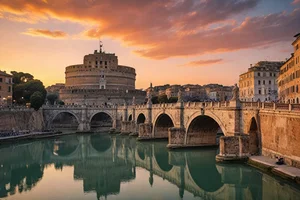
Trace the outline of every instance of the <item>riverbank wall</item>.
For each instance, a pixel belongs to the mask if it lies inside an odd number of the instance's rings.
[[[4,110],[0,110],[0,131],[22,131],[26,130],[31,131],[41,131],[45,128],[43,114],[41,110],[37,111],[33,109],[6,109]]]

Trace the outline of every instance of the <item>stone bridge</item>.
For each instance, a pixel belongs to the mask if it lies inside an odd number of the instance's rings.
[[[300,105],[296,104],[263,103],[257,102],[241,102],[238,100],[233,100],[228,102],[192,102],[185,103],[181,101],[171,104],[153,104],[150,102],[144,105],[130,105],[110,107],[83,106],[71,107],[43,107],[43,113],[46,127],[50,129],[53,128],[53,123],[58,116],[63,113],[67,113],[71,115],[76,119],[78,131],[90,131],[93,127],[94,121],[103,119],[95,116],[102,115],[107,116],[111,121],[111,127],[119,131],[123,134],[138,134],[138,140],[160,139],[164,138],[168,139],[168,147],[172,148],[202,146],[209,146],[220,145],[220,152],[219,159],[244,158],[250,155],[256,154],[279,155],[284,157],[289,164],[299,166],[300,156],[300,149],[297,147],[300,141],[300,135],[298,129],[300,122]],[[224,136],[219,139],[220,134]]]

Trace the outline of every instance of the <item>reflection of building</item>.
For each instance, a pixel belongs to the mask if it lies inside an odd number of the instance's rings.
[[[276,101],[278,97],[278,93],[277,78],[279,74],[279,70],[283,63],[282,62],[261,61],[254,65],[250,67],[247,72],[244,73],[239,76],[240,99],[243,101]]]
[[[12,102],[12,78],[13,76],[9,74],[8,74],[4,71],[0,71],[0,105],[10,105]]]
[[[118,65],[118,57],[114,54],[102,52],[102,44],[99,51],[95,50],[93,54],[85,55],[83,60],[83,64],[73,65],[66,67],[65,76],[66,79],[65,88],[60,90],[60,98],[67,104],[86,104],[91,105],[114,104],[123,104],[124,102],[131,103],[134,96],[137,103],[143,103],[146,95],[144,91],[136,90],[135,87],[136,74],[134,68],[126,66]]]
[[[128,199],[133,196],[137,199],[143,199],[161,197],[165,199],[182,199],[192,195],[201,199],[230,199],[234,200],[243,199],[251,200],[260,199],[286,199],[295,200],[299,199],[300,190],[286,183],[279,182],[276,178],[260,172],[248,166],[242,165],[234,165],[216,164],[215,157],[217,149],[208,149],[181,151],[166,151],[165,142],[138,143],[135,138],[119,137],[97,134],[92,135],[80,135],[64,136],[59,138],[12,145],[0,148],[0,197],[9,197],[6,199],[14,199],[15,195],[27,191],[26,196],[34,186],[36,192],[29,194],[34,199],[38,199],[45,194],[46,199],[63,199],[67,197],[71,199],[84,199],[77,196],[78,192],[73,191],[78,189],[71,181],[81,181],[83,193],[91,193],[99,199],[111,198],[122,199]],[[55,183],[55,187],[64,190],[61,194],[50,192],[46,187],[35,187],[43,177],[44,173],[48,175],[48,179],[43,180],[45,185],[51,188]],[[63,177],[64,181],[52,180],[49,184],[49,176],[59,172],[59,177]],[[74,172],[70,168],[65,166],[74,166]],[[152,192],[153,196],[145,196]],[[131,181],[139,177],[138,181]],[[69,176],[70,171],[74,176]],[[58,173],[52,177],[58,177]]]
[[[296,35],[295,36],[295,40],[292,44],[294,48],[294,53],[292,53],[290,58],[284,63],[280,69],[280,75],[278,79],[279,89],[279,100],[286,103],[288,102],[291,103],[300,103],[300,92],[299,88],[300,82],[300,33]]]

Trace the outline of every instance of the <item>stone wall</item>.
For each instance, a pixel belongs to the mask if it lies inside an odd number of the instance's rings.
[[[274,157],[277,156],[284,157],[285,162],[290,165],[300,168],[300,150],[299,146],[300,142],[300,130],[299,132],[300,124],[300,116],[293,113],[285,112],[285,115],[283,112],[279,113],[278,111],[260,111],[261,128],[262,146],[262,154],[268,156]]]
[[[13,110],[9,111],[4,110],[6,111],[0,111],[0,130],[3,131],[9,130],[13,130],[17,131],[22,130],[40,131],[44,129],[44,121],[42,111],[26,110]]]

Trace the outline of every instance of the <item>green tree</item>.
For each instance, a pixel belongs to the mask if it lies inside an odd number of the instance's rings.
[[[35,109],[36,110],[38,110],[44,103],[45,98],[44,98],[42,93],[38,91],[35,92],[31,95],[30,100],[31,107]]]
[[[171,97],[168,99],[168,103],[176,103],[178,101],[178,97]]]
[[[152,104],[158,104],[158,96],[153,96],[151,100],[152,102]]]
[[[30,98],[31,96],[34,92],[39,91],[42,95],[44,100],[46,97],[46,95],[47,93],[43,84],[40,80],[38,80],[34,79],[36,80],[31,80],[24,82],[22,82],[18,84],[14,83],[13,95],[13,99],[19,104],[22,104],[30,102]]]
[[[59,101],[58,99],[57,104],[61,105],[65,105],[64,101],[60,100]]]
[[[21,72],[11,71],[11,73],[13,76],[13,83],[16,84],[24,83],[30,81],[30,80],[34,80],[34,76],[28,73]]]
[[[158,98],[158,102],[161,103],[167,103],[168,101],[167,95],[159,95]]]
[[[58,94],[54,93],[48,93],[47,95],[47,99],[51,105],[54,105],[55,101],[57,101],[58,97]]]

